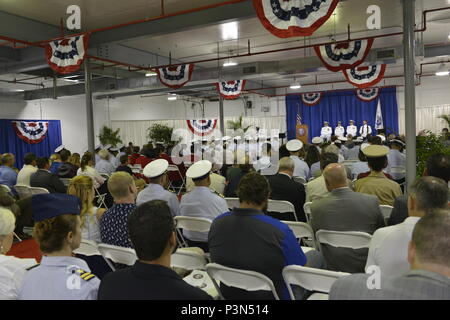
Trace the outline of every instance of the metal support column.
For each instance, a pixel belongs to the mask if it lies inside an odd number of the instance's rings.
[[[415,90],[415,35],[414,31],[415,25],[415,0],[403,0],[403,28],[404,64],[405,90],[405,113],[406,157],[406,188],[409,189],[416,176],[416,113]]]
[[[90,63],[89,58],[86,58],[84,62],[85,78],[85,90],[86,104],[87,126],[87,131],[88,151],[92,154],[94,154],[94,145],[95,141],[94,132],[94,122],[93,107],[92,94],[91,81],[92,79],[91,74]]]
[[[224,115],[224,100],[222,96],[220,94],[219,97],[219,110],[220,124],[221,132],[222,136],[225,136],[225,132]]]

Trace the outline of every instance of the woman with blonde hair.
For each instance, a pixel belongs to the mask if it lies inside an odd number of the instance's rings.
[[[97,190],[105,181],[105,180],[98,172],[93,166],[94,166],[93,158],[91,154],[89,153],[85,153],[81,159],[81,162],[80,167],[77,171],[77,176],[83,175],[88,176],[92,179],[94,183],[94,186]]]
[[[67,193],[79,198],[81,202],[81,207],[80,214],[82,233],[82,239],[100,242],[99,221],[106,209],[95,207],[93,203],[95,194],[93,181],[90,177],[82,175],[73,178],[69,184]]]
[[[81,157],[79,153],[73,153],[69,158],[69,163],[70,163],[75,166],[79,168],[81,165],[81,161],[80,163]]]

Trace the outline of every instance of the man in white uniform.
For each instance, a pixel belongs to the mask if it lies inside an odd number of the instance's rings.
[[[294,171],[293,176],[296,177],[301,177],[305,179],[307,182],[310,177],[310,169],[306,162],[301,159],[300,160],[299,153],[302,148],[303,148],[303,144],[300,140],[294,139],[289,141],[286,145],[287,150],[290,152],[290,157],[294,162]]]
[[[353,138],[357,136],[357,128],[354,124],[354,120],[350,120],[349,123],[350,123],[348,127],[347,125],[347,135],[351,135]]]
[[[139,193],[136,200],[136,204],[139,205],[146,202],[154,200],[159,200],[166,201],[170,209],[173,216],[176,216],[180,214],[180,207],[178,199],[175,193],[169,191],[165,189],[168,185],[168,178],[167,171],[169,164],[167,160],[163,159],[158,159],[153,161],[146,165],[143,171],[145,177],[149,178],[149,185],[143,190]]]
[[[337,138],[344,137],[345,133],[345,128],[342,126],[341,121],[338,121],[337,127],[336,127],[334,132],[335,136],[339,137]]]
[[[327,141],[330,141],[332,133],[332,129],[333,128],[329,127],[329,123],[326,121],[325,120],[324,125],[321,130],[321,135],[320,137]]]
[[[359,132],[361,137],[365,139],[368,136],[366,135],[372,134],[372,130],[370,124],[369,126],[366,120],[363,120],[363,124],[360,128]]]

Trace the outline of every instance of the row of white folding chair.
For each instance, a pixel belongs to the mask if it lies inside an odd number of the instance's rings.
[[[22,199],[28,197],[32,195],[41,194],[48,194],[49,192],[47,189],[38,187],[31,187],[23,185],[15,185],[14,188],[17,192],[19,194],[19,198]]]
[[[177,216],[173,219],[175,219],[176,225],[176,229],[179,236],[182,241],[182,247],[186,247],[188,246],[186,241],[181,230],[181,229],[190,231],[199,232],[209,232],[212,222],[212,221],[206,218],[202,218],[186,216]]]
[[[281,221],[284,223],[290,227],[290,228],[293,232],[295,236],[299,241],[300,244],[301,239],[305,239],[306,243],[311,242],[313,248],[317,250],[318,248],[315,238],[314,233],[311,227],[311,226],[306,223],[302,222],[286,221]]]
[[[286,213],[291,213],[294,215],[295,221],[298,221],[295,212],[295,208],[291,202],[287,201],[279,200],[275,200],[269,199],[268,204],[268,208],[267,210],[271,212]],[[225,198],[227,205],[229,209],[238,208],[239,208],[240,204],[240,203],[238,198]]]
[[[181,177],[182,183],[180,187],[177,187],[173,186],[172,181],[169,181],[169,185],[168,189],[173,191],[178,193],[177,194],[179,196],[182,190],[186,185],[186,181],[183,177],[177,165],[169,165],[167,171],[170,172],[177,172],[180,177]],[[176,190],[177,188],[178,190],[178,191]]]

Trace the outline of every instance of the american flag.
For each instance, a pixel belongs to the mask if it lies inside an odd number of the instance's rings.
[[[300,114],[297,114],[297,125],[301,125],[301,118]]]

